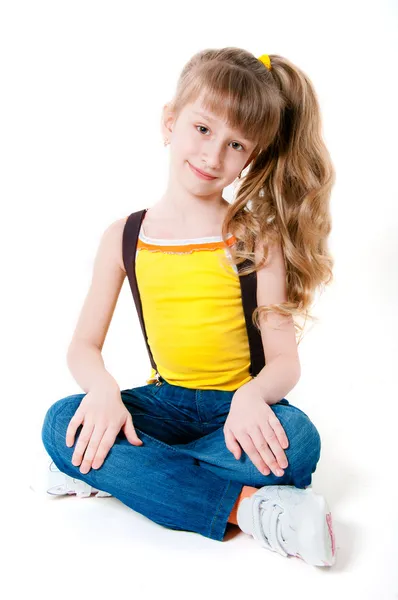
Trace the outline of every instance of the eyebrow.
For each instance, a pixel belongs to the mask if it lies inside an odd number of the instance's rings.
[[[213,118],[201,111],[193,111],[195,115],[196,114],[199,115],[211,121],[215,121],[215,119]]]
[[[194,115],[195,114],[201,116],[206,120],[215,122],[217,120],[215,119],[201,111],[192,111]],[[252,140],[250,140],[239,134],[238,137],[239,137],[243,140],[248,143],[252,143]]]

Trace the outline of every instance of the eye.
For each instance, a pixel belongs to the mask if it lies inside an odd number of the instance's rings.
[[[245,150],[246,149],[242,146],[243,145],[237,142],[233,142],[231,143],[238,144],[238,146],[240,146],[242,150],[239,150],[240,152]],[[208,131],[208,128],[204,126],[198,125],[199,126],[195,126],[196,130],[200,129],[198,128],[205,129]],[[201,133],[200,131],[199,133]]]
[[[244,151],[245,149],[240,143],[236,142],[233,142],[231,143],[238,144],[238,146],[239,146],[243,149],[240,151]]]
[[[200,126],[195,126],[197,131],[198,128],[207,129],[205,126],[198,125]]]

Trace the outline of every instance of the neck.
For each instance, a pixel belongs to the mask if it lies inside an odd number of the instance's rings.
[[[206,188],[200,183],[187,187],[180,177],[177,177],[171,169],[170,176],[167,188],[160,200],[155,206],[157,215],[168,221],[172,221],[181,225],[212,224],[216,224],[221,223],[230,204],[222,196],[222,190],[214,190],[212,194],[206,193]]]
[[[193,201],[187,201],[185,198],[182,202],[177,197],[170,198],[163,196],[156,206],[165,219],[175,221],[185,225],[201,223],[217,223],[223,220],[225,213],[230,204],[222,197],[218,202],[209,202],[201,200]]]

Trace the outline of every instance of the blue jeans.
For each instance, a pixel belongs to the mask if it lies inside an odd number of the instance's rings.
[[[271,473],[265,477],[241,448],[241,458],[237,461],[226,446],[223,430],[234,391],[191,389],[172,385],[163,380],[159,387],[154,383],[121,391],[122,401],[132,416],[135,430],[143,445],[134,447],[120,430],[101,467],[84,474],[71,461],[77,439],[82,429],[82,424],[77,430],[73,447],[66,447],[66,430],[85,393],[67,396],[55,402],[46,413],[42,429],[42,440],[46,450],[60,471],[109,493],[132,509],[161,525],[171,529],[195,532],[214,540],[222,541],[226,531],[229,516],[244,485],[259,487],[273,485],[292,485],[301,489],[310,485],[320,454],[321,445],[318,431],[307,415],[284,399],[271,406],[285,431],[290,445],[285,451],[289,463],[281,478]]]

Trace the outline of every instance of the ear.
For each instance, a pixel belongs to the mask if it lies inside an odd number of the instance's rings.
[[[165,104],[162,111],[161,120],[161,130],[162,136],[165,140],[165,138],[170,139],[175,119],[174,113],[171,109],[171,102]]]

